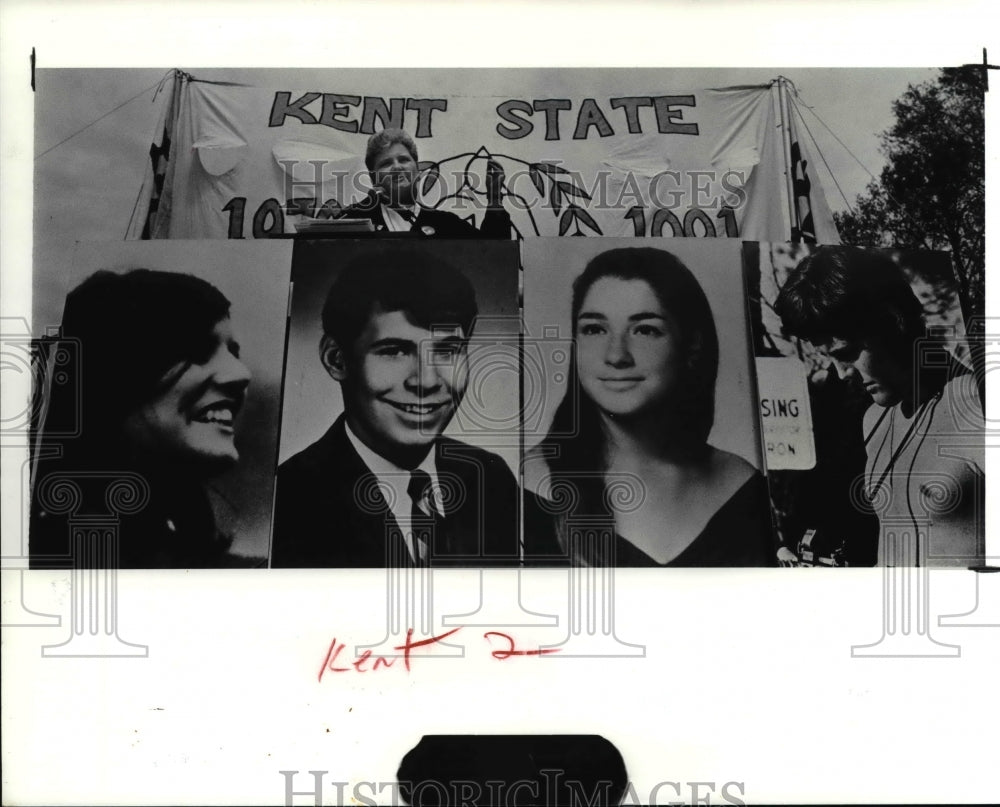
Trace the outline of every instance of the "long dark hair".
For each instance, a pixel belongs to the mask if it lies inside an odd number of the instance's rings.
[[[212,348],[213,327],[229,316],[230,302],[214,285],[192,275],[135,268],[122,274],[101,270],[87,278],[67,295],[58,350],[70,358],[61,364],[57,376],[48,379],[48,401],[39,445],[59,456],[39,461],[33,484],[30,550],[32,565],[65,566],[67,561],[67,516],[58,516],[57,485],[76,490],[81,498],[77,512],[105,512],[106,478],[118,472],[125,480],[122,496],[145,497],[146,504],[121,521],[120,559],[95,561],[94,565],[117,563],[124,567],[213,566],[232,540],[218,534],[212,508],[200,478],[191,477],[189,468],[174,467],[165,459],[140,457],[124,435],[123,424],[129,415],[175,381],[189,365],[203,361]],[[165,527],[172,532],[169,543],[155,538]],[[36,394],[46,394],[45,385]]]
[[[230,302],[213,284],[188,274],[135,268],[122,274],[101,270],[90,276],[70,292],[65,303],[61,334],[64,339],[78,347],[76,365],[67,370],[74,374],[74,383],[58,387],[75,397],[68,399],[53,392],[49,418],[78,419],[78,437],[65,447],[68,454],[83,454],[83,459],[91,463],[110,459],[119,464],[126,449],[120,429],[126,417],[172,381],[164,376],[176,367],[178,374],[202,357],[208,348],[214,326],[229,316]]]
[[[664,403],[663,422],[675,453],[696,457],[707,451],[707,439],[714,420],[714,404],[719,350],[714,318],[705,293],[689,269],[676,256],[664,250],[646,247],[612,249],[594,257],[573,284],[571,326],[574,336],[566,393],[556,410],[550,430],[540,447],[550,469],[550,488],[556,500],[566,499],[567,505],[555,513],[559,542],[567,549],[566,520],[570,510],[591,516],[613,517],[605,484],[605,437],[598,407],[582,389],[578,374],[575,336],[578,318],[586,295],[597,280],[610,277],[627,281],[640,280],[646,283],[677,327],[680,355],[685,358],[675,397]],[[603,563],[608,559],[589,557],[583,561]]]

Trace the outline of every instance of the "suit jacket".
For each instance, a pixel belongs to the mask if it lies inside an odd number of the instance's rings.
[[[399,527],[377,485],[377,479],[350,444],[342,416],[318,441],[285,462],[278,469],[271,561],[272,567],[342,568],[347,567],[375,568],[387,566],[387,530]],[[458,494],[446,501],[443,527],[433,540],[430,563],[436,567],[518,566],[519,562],[518,519],[518,488],[512,473],[499,456],[449,438],[439,438],[435,444],[437,472],[441,486]]]
[[[489,208],[484,215],[481,229],[477,230],[474,226],[450,212],[428,208],[420,208],[412,228],[412,232],[426,236],[444,238],[476,238],[509,240],[512,232],[512,223],[508,212],[502,208]],[[387,231],[381,204],[374,204],[368,199],[345,209],[338,217],[347,218],[365,218],[372,221],[376,231]]]

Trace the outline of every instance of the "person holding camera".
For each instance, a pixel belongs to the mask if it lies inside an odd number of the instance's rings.
[[[879,564],[891,566],[967,566],[981,561],[984,552],[985,456],[983,415],[974,375],[927,333],[922,308],[901,268],[883,252],[840,246],[819,247],[793,270],[779,293],[775,306],[787,333],[807,340],[830,358],[832,367],[842,379],[861,385],[872,401],[862,423],[867,459],[860,484],[866,501],[880,519]]]

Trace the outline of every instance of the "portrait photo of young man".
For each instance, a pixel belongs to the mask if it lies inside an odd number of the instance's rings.
[[[393,243],[305,243],[293,262],[292,332],[285,381],[285,415],[272,538],[272,567],[505,566],[518,564],[517,486],[510,461],[465,439],[475,429],[459,424],[458,439],[443,434],[455,420],[470,384],[470,342],[480,310],[475,285],[455,266],[486,249],[487,260],[470,261],[493,308],[516,310],[516,254],[502,245],[469,245],[457,262],[448,259],[449,245],[414,241]],[[516,384],[503,393],[477,389],[475,405],[495,409],[487,419],[516,405]],[[330,380],[339,388],[343,412],[330,418],[337,404]],[[479,442],[491,438],[483,429]]]

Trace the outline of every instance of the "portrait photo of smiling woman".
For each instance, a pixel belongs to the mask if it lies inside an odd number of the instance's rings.
[[[767,484],[760,470],[760,452],[737,245],[684,244],[688,262],[703,267],[698,278],[675,252],[647,247],[606,248],[586,246],[559,257],[558,270],[542,264],[544,247],[526,258],[525,301],[526,331],[536,334],[566,333],[566,362],[563,385],[552,413],[540,423],[540,438],[525,457],[525,561],[604,566],[773,566],[774,551]],[[556,277],[566,282],[569,311],[560,312],[547,305]],[[714,292],[711,304],[702,284]]]
[[[95,264],[114,267],[91,272],[66,295],[59,341],[70,360],[62,365],[47,397],[34,478],[29,547],[33,567],[216,568],[263,565],[266,557],[266,525],[271,509],[262,514],[232,490],[241,488],[269,502],[272,485],[277,412],[260,401],[280,373],[280,349],[249,357],[243,334],[249,334],[252,353],[259,349],[252,317],[268,312],[278,320],[273,338],[280,339],[281,288],[265,278],[255,294],[257,311],[247,311],[247,295],[228,274],[237,267],[251,271],[263,256],[246,261],[246,247],[215,246],[133,244],[104,250],[92,244],[81,249],[80,268]],[[99,525],[117,524],[117,540],[112,545],[99,536]],[[192,266],[198,253],[213,264],[211,271]],[[287,277],[288,258],[267,271]],[[263,377],[261,395],[254,398],[255,371]],[[172,264],[197,272],[145,268]],[[256,330],[273,331],[271,324],[260,322]],[[240,301],[235,304],[217,283]]]

